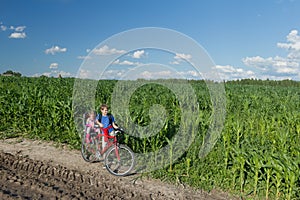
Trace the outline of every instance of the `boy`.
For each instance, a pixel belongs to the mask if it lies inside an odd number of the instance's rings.
[[[106,136],[111,135],[109,136],[114,136],[114,129],[118,129],[119,128],[115,123],[115,121],[113,115],[109,114],[108,113],[108,107],[106,104],[102,104],[100,107],[101,114],[98,114],[96,118],[96,122],[100,127],[101,131],[102,129],[102,134],[104,134],[104,138],[103,136],[102,139],[102,149],[104,149],[107,143],[108,138]]]

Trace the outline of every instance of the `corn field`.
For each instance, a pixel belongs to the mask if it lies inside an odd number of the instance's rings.
[[[199,120],[194,123],[198,128],[197,133],[190,133],[193,140],[187,150],[177,160],[167,159],[166,167],[148,174],[153,177],[179,184],[186,184],[207,190],[220,189],[240,196],[246,199],[300,199],[300,83],[295,81],[246,80],[230,81],[225,83],[226,97],[226,120],[220,137],[212,150],[204,158],[198,156],[211,120],[212,107],[208,90],[204,81],[189,81],[197,96],[197,104],[199,111]],[[0,138],[23,137],[55,141],[68,144],[75,148],[80,148],[80,135],[78,131],[73,106],[73,92],[74,78],[20,77],[0,77],[0,99],[1,103],[0,112]],[[169,144],[179,128],[182,115],[179,103],[172,91],[158,84],[145,84],[134,92],[130,99],[129,112],[127,117],[113,113],[119,125],[128,129],[127,122],[131,120],[140,126],[144,126],[150,123],[149,109],[154,105],[160,104],[166,110],[165,122],[162,128],[157,134],[142,138],[126,135],[122,140],[136,152],[154,152]],[[112,88],[117,84],[117,80],[100,80],[94,96],[86,98],[86,101],[95,98],[95,110],[99,111],[99,105],[103,103],[111,105]],[[177,149],[175,145],[170,148]]]

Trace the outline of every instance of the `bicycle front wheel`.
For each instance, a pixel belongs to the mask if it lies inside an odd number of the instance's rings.
[[[116,176],[123,176],[128,175],[133,168],[134,166],[134,153],[128,146],[124,145],[120,145],[116,146],[113,146],[108,149],[105,156],[105,161],[104,163],[107,170],[112,174]]]

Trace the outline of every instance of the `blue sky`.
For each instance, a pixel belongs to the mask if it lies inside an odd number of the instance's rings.
[[[159,27],[177,31],[191,38],[204,48],[214,62],[221,77],[226,80],[247,78],[270,79],[287,79],[300,80],[300,0],[192,0],[188,1],[178,0],[149,1],[133,0],[112,0],[108,1],[96,0],[80,1],[76,0],[0,0],[0,73],[10,70],[19,72],[26,76],[38,76],[42,75],[53,76],[60,74],[64,77],[77,75],[84,60],[88,58],[88,54],[96,47],[103,53],[107,52],[120,54],[120,59],[115,61],[110,71],[112,79],[114,74],[119,74],[127,70],[124,66],[135,66],[139,63],[147,64],[153,52],[141,49],[130,53],[112,46],[97,46],[102,42],[114,35],[131,29],[147,27]],[[175,52],[167,62],[161,61],[162,64],[176,70],[180,64],[175,64],[179,57],[188,60],[190,56],[184,52]],[[150,70],[146,73],[148,77],[158,73]],[[192,74],[191,68],[185,71]],[[126,53],[131,56],[121,56]],[[157,50],[155,62],[157,62]],[[160,67],[154,67],[157,71]],[[163,73],[167,72],[165,67]]]

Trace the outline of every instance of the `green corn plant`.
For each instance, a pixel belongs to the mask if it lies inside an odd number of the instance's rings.
[[[165,138],[165,139],[168,143],[170,149],[169,150],[169,159],[168,157],[169,163],[169,171],[172,172],[173,168],[172,169],[173,165],[173,144],[171,140],[166,137]]]
[[[254,176],[253,181],[254,179],[253,192],[254,196],[258,195],[257,194],[258,185],[259,181],[259,174],[262,167],[263,166],[261,154],[260,156],[259,154],[255,152],[251,152],[253,153],[252,156],[252,161],[253,165],[251,165],[252,167],[252,171],[254,171]]]

